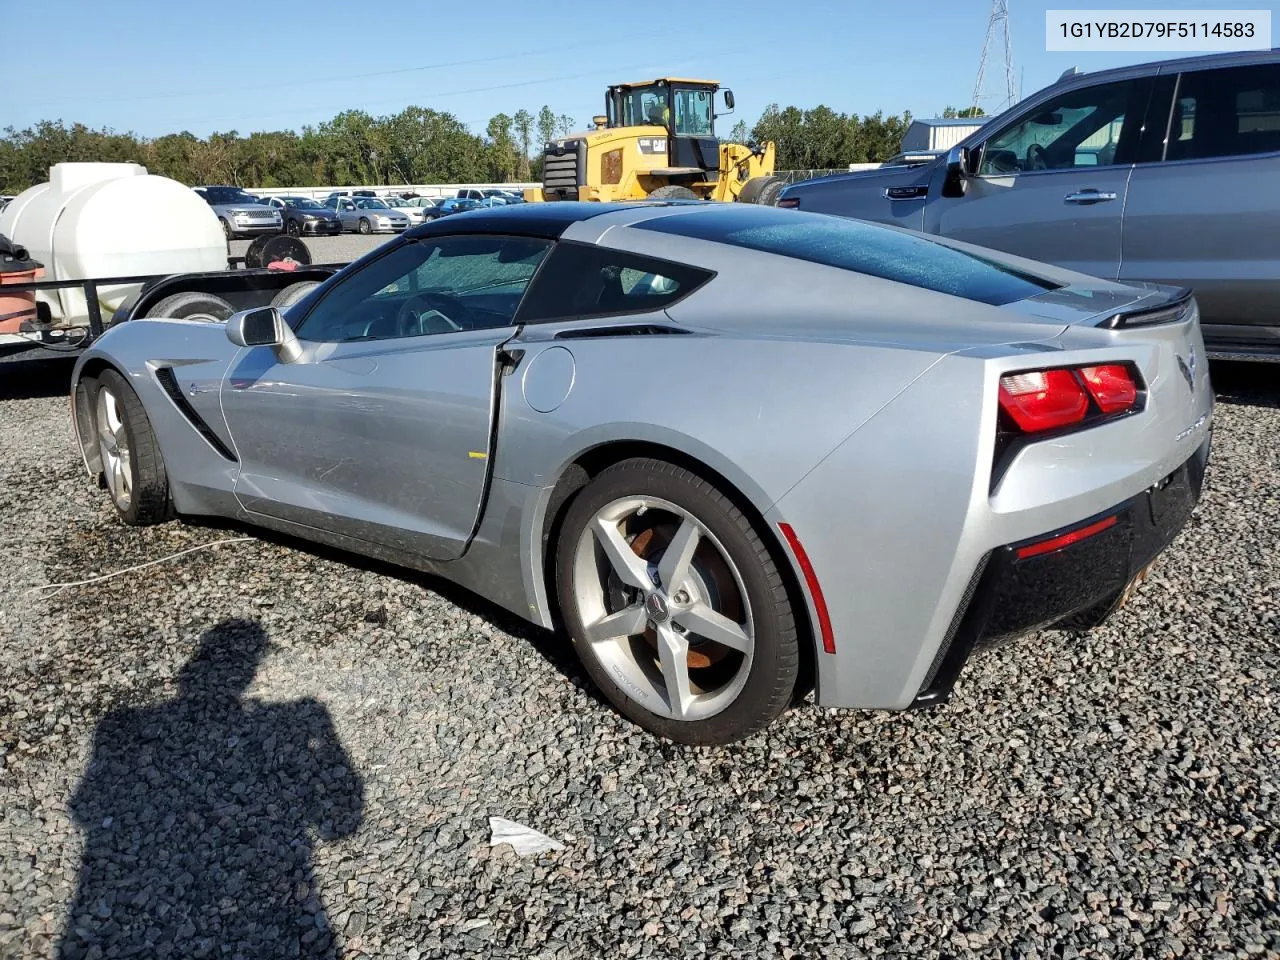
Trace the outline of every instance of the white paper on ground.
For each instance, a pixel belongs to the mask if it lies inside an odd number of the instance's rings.
[[[551,851],[564,850],[563,844],[525,825],[500,817],[489,817],[491,832],[490,846],[510,844],[518,856],[526,856]]]

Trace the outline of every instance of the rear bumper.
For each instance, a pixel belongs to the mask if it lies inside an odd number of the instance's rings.
[[[1103,622],[1123,601],[1131,584],[1174,539],[1188,520],[1200,496],[1212,440],[1207,438],[1189,459],[1152,487],[1107,511],[1032,540],[1003,545],[987,554],[979,565],[912,707],[923,707],[945,702],[971,653],[984,646],[1046,628],[1085,629]],[[1047,549],[1047,541],[1094,529],[1098,531],[1056,549]]]

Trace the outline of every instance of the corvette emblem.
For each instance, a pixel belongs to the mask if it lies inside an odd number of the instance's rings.
[[[645,601],[645,610],[649,619],[655,623],[660,623],[667,620],[669,613],[666,602],[661,595],[655,592],[650,594]]]

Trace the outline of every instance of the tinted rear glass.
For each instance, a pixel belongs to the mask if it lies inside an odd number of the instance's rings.
[[[840,217],[802,214],[782,209],[762,207],[747,209],[728,207],[701,209],[698,213],[661,217],[634,225],[638,228],[726,244],[771,253],[848,270],[997,306],[1032,297],[1058,286],[978,256],[952,249],[923,237]]]

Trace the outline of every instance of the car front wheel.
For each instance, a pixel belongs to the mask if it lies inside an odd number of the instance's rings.
[[[124,522],[133,525],[153,525],[171,518],[172,512],[167,473],[158,442],[141,401],[125,379],[115,370],[105,370],[90,388],[93,399],[95,433],[106,485],[117,512]]]
[[[742,739],[768,726],[790,702],[799,674],[799,639],[788,591],[769,549],[750,519],[723,493],[690,471],[656,460],[635,458],[603,470],[576,498],[565,516],[557,554],[558,595],[565,622],[588,674],[613,704],[627,717],[660,736],[688,744],[722,744]]]

